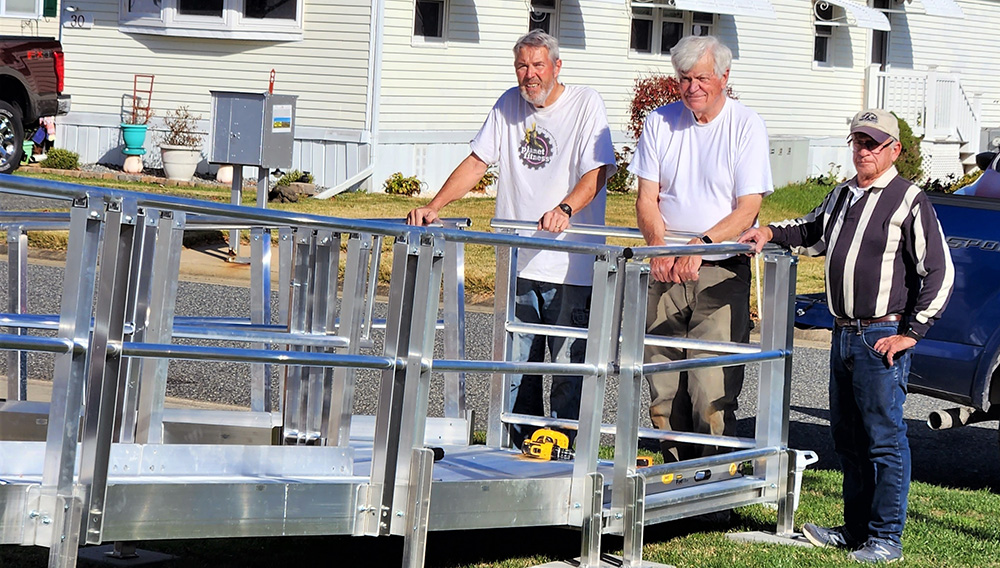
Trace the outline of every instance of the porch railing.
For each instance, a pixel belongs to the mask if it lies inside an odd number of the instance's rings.
[[[979,138],[981,111],[979,94],[971,94],[963,87],[958,74],[941,72],[933,67],[926,71],[892,69],[882,72],[877,64],[868,68],[866,106],[890,110],[909,124],[915,135],[937,140],[955,140],[963,143],[974,142]]]

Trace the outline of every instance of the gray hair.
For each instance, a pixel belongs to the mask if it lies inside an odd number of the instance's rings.
[[[522,48],[529,47],[543,47],[547,49],[551,60],[554,64],[559,58],[559,49],[558,40],[552,36],[539,29],[535,29],[520,37],[517,41],[513,49],[515,58],[519,56]]]
[[[721,78],[730,68],[732,60],[732,51],[714,36],[708,36],[687,36],[681,39],[670,51],[671,61],[678,79],[681,73],[685,73],[695,66],[706,53],[710,53],[713,58],[715,75]]]

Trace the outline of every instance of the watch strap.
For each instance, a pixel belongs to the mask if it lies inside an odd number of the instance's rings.
[[[562,211],[569,217],[571,217],[573,213],[573,211],[572,207],[565,203],[559,203],[558,208]]]

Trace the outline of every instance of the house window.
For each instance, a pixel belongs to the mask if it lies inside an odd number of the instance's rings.
[[[558,36],[558,12],[559,14],[558,0],[531,0],[528,23],[528,31],[539,29],[550,35],[554,36]]]
[[[0,17],[35,19],[42,17],[43,4],[42,0],[0,0]]]
[[[814,7],[815,25],[814,54],[814,61],[818,63],[825,64],[831,63],[831,47],[833,35],[833,26],[828,24],[824,24],[824,22],[832,22],[834,18],[832,5],[824,2],[817,2]]]
[[[883,72],[888,62],[889,38],[889,31],[879,30],[872,30],[872,41],[871,64],[878,64]],[[887,19],[891,20],[892,0],[873,0],[872,7],[883,12]]]
[[[445,39],[445,26],[447,11],[446,0],[416,0],[415,5],[414,23],[413,34],[415,38],[434,39]]]
[[[695,12],[656,7],[633,7],[632,12],[632,25],[630,43],[631,51],[643,54],[669,55],[670,50],[684,37],[690,35],[704,36],[712,34],[715,22],[715,15],[710,13]]]
[[[120,20],[120,30],[127,33],[140,33],[189,37],[204,37],[276,41],[302,39],[302,0],[122,0]]]

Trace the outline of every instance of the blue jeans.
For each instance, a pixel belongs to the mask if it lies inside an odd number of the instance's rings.
[[[516,282],[515,322],[580,327],[588,326],[591,287],[550,283],[518,278]],[[516,334],[513,348],[513,361],[544,362],[547,344],[552,361],[581,363],[585,360],[586,340],[528,334]],[[510,412],[544,417],[542,375],[512,375],[510,379]],[[552,386],[549,399],[551,416],[559,418],[578,419],[582,384],[582,376],[555,375],[552,380]],[[517,447],[534,432],[535,427],[512,424],[510,428],[511,441]]]
[[[852,536],[863,543],[869,537],[885,539],[900,547],[906,513],[911,471],[911,458],[903,415],[911,357],[910,351],[897,354],[890,368],[885,358],[873,348],[878,339],[898,334],[898,323],[889,322],[869,326],[860,330],[852,327],[838,327],[833,331],[831,352],[830,409],[834,445],[844,471],[843,489],[845,526]]]

